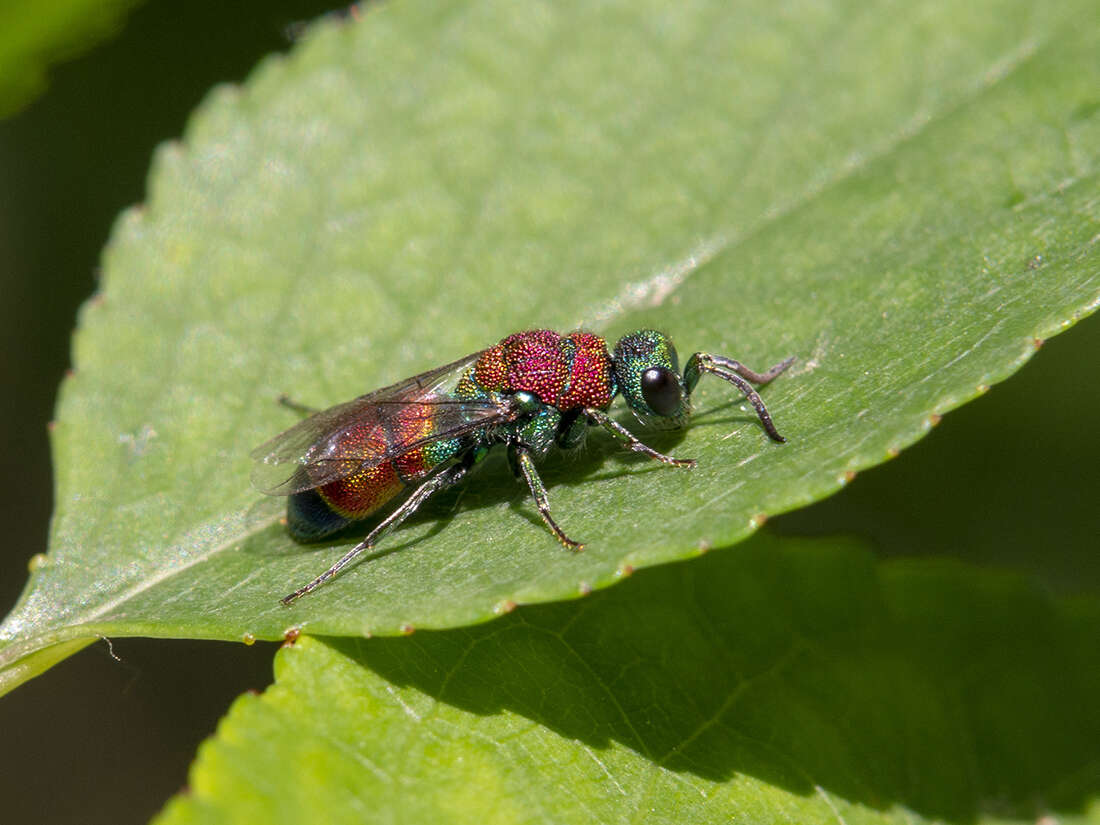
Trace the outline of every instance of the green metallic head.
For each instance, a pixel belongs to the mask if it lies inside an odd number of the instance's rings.
[[[613,356],[614,368],[619,390],[630,407],[639,416],[659,419],[674,425],[682,424],[690,412],[689,391],[680,375],[677,352],[671,340],[663,333],[653,330],[640,330],[622,337],[615,346]]]

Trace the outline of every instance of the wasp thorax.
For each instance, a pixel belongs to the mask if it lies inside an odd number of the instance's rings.
[[[654,330],[641,330],[622,337],[616,344],[613,357],[616,377],[622,394],[630,407],[638,414],[668,419],[678,419],[686,416],[689,410],[686,391],[680,376],[677,353],[670,339],[662,333]]]

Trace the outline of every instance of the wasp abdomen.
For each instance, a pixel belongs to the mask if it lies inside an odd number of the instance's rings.
[[[350,428],[329,450],[344,461],[361,461],[362,467],[333,481],[292,495],[288,503],[288,529],[295,538],[304,541],[317,540],[338,531],[351,522],[371,515],[391,500],[407,486],[422,479],[438,466],[461,452],[463,445],[460,439],[429,440],[434,431],[433,410],[430,404],[408,404],[386,427],[374,424],[359,428]],[[426,442],[403,452],[392,459],[379,461],[375,457],[385,455],[389,445],[418,440]]]

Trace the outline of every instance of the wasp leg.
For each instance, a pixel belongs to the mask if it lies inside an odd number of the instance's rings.
[[[673,466],[691,468],[696,465],[696,461],[692,459],[680,459],[665,455],[654,450],[643,443],[624,427],[616,422],[601,410],[594,408],[585,408],[584,413],[592,421],[608,431],[622,442],[624,446],[633,451],[641,453],[651,458]]]
[[[312,415],[318,412],[318,409],[300,403],[295,401],[285,394],[281,394],[277,400],[280,405],[299,413],[306,415]]]
[[[564,450],[575,448],[584,440],[588,425],[582,414],[582,410],[574,409],[563,414],[557,428],[555,439],[557,446]]]
[[[364,552],[371,549],[381,536],[410,516],[432,494],[457,482],[468,472],[469,467],[464,463],[451,466],[423,483],[395,510],[380,523],[360,542],[329,568],[307,584],[281,599],[282,604],[289,606],[292,602],[316,589],[337,574]]]
[[[575,551],[581,551],[584,545],[569,538],[554,520],[550,512],[548,496],[544,485],[537,472],[534,461],[528,449],[519,443],[514,442],[509,444],[509,459],[515,474],[524,478],[536,502],[537,508],[542,518],[555,537],[568,549]]]

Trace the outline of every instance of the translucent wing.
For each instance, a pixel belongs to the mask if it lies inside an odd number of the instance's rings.
[[[257,461],[252,478],[256,488],[273,495],[288,495],[317,487],[393,459],[419,446],[464,435],[481,428],[515,418],[511,406],[487,400],[461,401],[448,395],[463,373],[481,355],[479,351],[459,360],[314,414],[254,450],[251,457]]]

